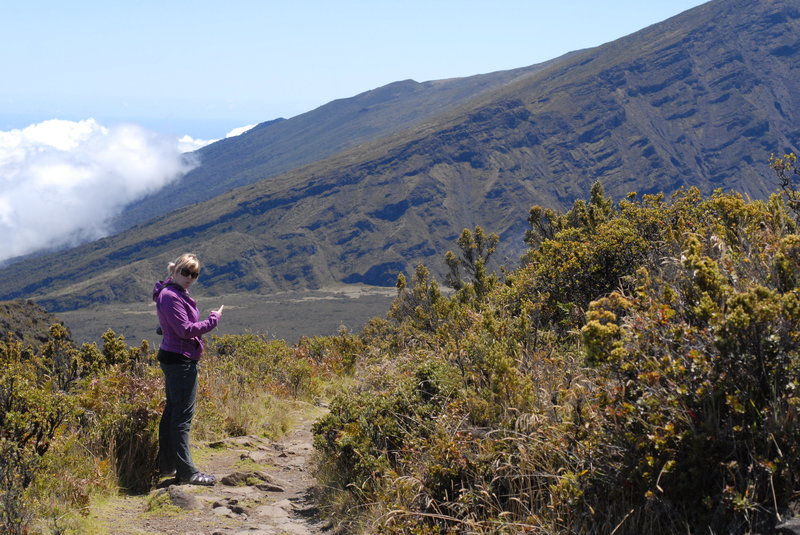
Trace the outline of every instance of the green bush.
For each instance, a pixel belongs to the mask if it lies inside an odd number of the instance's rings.
[[[30,506],[27,490],[34,478],[39,458],[35,453],[5,438],[0,438],[0,501],[0,527],[3,533],[11,535],[20,535],[28,533],[28,527],[33,517],[33,512]]]
[[[618,294],[595,302],[584,331],[589,358],[604,370],[611,381],[600,399],[600,407],[612,416],[605,424],[613,454],[607,461],[616,472],[594,491],[607,497],[617,488],[627,488],[629,498],[618,496],[617,503],[646,510],[649,517],[682,518],[690,525],[706,525],[715,531],[734,532],[746,529],[762,529],[774,519],[774,503],[788,504],[800,480],[799,428],[796,418],[800,380],[800,356],[797,343],[800,338],[800,292],[782,282],[774,286],[768,271],[752,270],[750,256],[741,255],[739,237],[724,241],[729,246],[721,249],[712,241],[704,245],[694,236],[689,237],[680,267],[641,272],[638,292],[628,300]],[[755,252],[764,262],[783,254],[782,241]],[[702,252],[716,250],[714,259]]]
[[[0,451],[0,525],[6,533],[26,533],[29,522],[33,516],[29,488],[35,479],[42,456],[46,454],[58,430],[71,415],[74,407],[74,402],[67,392],[59,389],[59,377],[45,372],[52,368],[30,347],[24,348],[10,334],[5,341],[0,342]],[[61,334],[55,325],[51,333]]]
[[[314,429],[322,461],[321,481],[332,490],[327,496],[368,512],[361,531],[377,533],[676,533],[741,533],[770,530],[795,499],[800,471],[798,408],[800,320],[800,244],[796,224],[779,194],[765,201],[750,201],[737,194],[716,192],[706,199],[694,188],[672,196],[632,194],[615,205],[596,184],[588,202],[579,201],[564,215],[534,206],[524,265],[491,285],[479,299],[465,297],[466,282],[450,297],[443,295],[425,267],[419,267],[410,284],[400,278],[398,295],[386,320],[372,320],[361,335],[363,360],[356,361],[357,387],[331,404],[330,413]],[[431,382],[434,403],[425,400],[426,364],[448,372]]]
[[[344,502],[344,509],[379,490],[384,478],[395,475],[400,468],[398,464],[413,446],[413,442],[420,436],[426,436],[434,425],[432,421],[451,400],[456,391],[455,370],[434,358],[407,367],[400,376],[392,374],[377,392],[372,389],[344,392],[332,400],[329,413],[321,418],[313,427],[315,448],[324,455],[317,472],[325,480],[328,494],[335,494],[338,489],[350,496],[344,500],[340,494],[337,499]]]

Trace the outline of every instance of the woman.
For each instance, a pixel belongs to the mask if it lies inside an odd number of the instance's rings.
[[[196,469],[192,460],[189,447],[189,434],[194,413],[197,388],[197,365],[204,348],[201,336],[217,326],[223,307],[211,312],[205,321],[199,321],[199,312],[195,301],[189,294],[189,288],[199,276],[200,264],[196,256],[186,253],[168,265],[168,278],[155,284],[153,295],[163,336],[158,354],[158,359],[165,377],[166,401],[159,428],[159,470],[162,475],[175,475],[180,484],[213,485],[217,482],[213,475],[205,474]]]

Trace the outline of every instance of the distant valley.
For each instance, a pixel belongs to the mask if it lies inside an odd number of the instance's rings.
[[[223,318],[212,336],[248,333],[284,340],[293,345],[302,338],[336,334],[341,331],[356,332],[373,317],[383,317],[396,293],[394,288],[357,285],[341,285],[317,290],[280,292],[264,295],[247,292],[209,297],[200,286],[193,292],[204,315],[223,304],[225,308]],[[123,302],[59,312],[56,316],[70,328],[73,339],[82,343],[100,340],[103,333],[109,329],[124,336],[130,345],[138,345],[143,339],[156,348],[162,338],[156,333],[157,321],[154,304],[146,299],[135,302]],[[0,323],[2,323],[2,309],[0,309]]]
[[[421,83],[404,81],[332,103],[298,117],[265,123],[241,136],[220,141],[200,151],[201,165],[168,191],[130,207],[117,221],[118,234],[76,248],[18,262],[0,270],[0,299],[32,298],[54,313],[147,302],[149,291],[169,260],[187,249],[196,252],[204,263],[201,285],[206,298],[236,294],[272,295],[281,292],[316,290],[344,284],[391,287],[399,274],[423,262],[441,277],[445,250],[452,249],[461,230],[479,225],[502,236],[497,263],[516,265],[522,252],[529,208],[533,203],[561,210],[587,195],[593,181],[602,180],[607,192],[619,200],[629,192],[650,193],[695,186],[707,193],[717,188],[733,189],[755,198],[764,198],[776,188],[767,164],[770,153],[800,152],[800,93],[800,4],[795,0],[715,0],[619,40],[529,67],[463,79]]]

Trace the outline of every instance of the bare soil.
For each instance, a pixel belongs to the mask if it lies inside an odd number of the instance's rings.
[[[124,535],[160,534],[177,535],[315,535],[330,529],[330,525],[320,518],[313,500],[315,481],[311,472],[312,441],[311,426],[322,410],[307,407],[295,417],[296,426],[278,441],[252,436],[238,437],[204,445],[193,453],[197,465],[204,471],[217,477],[216,486],[177,485],[174,479],[165,479],[147,496],[119,496],[106,503],[93,515],[101,532]]]

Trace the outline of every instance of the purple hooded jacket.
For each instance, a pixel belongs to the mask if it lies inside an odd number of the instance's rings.
[[[199,322],[199,313],[196,303],[187,290],[175,283],[170,278],[165,281],[158,281],[155,285],[153,291],[153,298],[155,302],[160,325],[163,333],[160,349],[180,354],[198,362],[202,354],[204,348],[201,336],[216,327],[220,316],[215,311],[210,313],[208,319]]]

